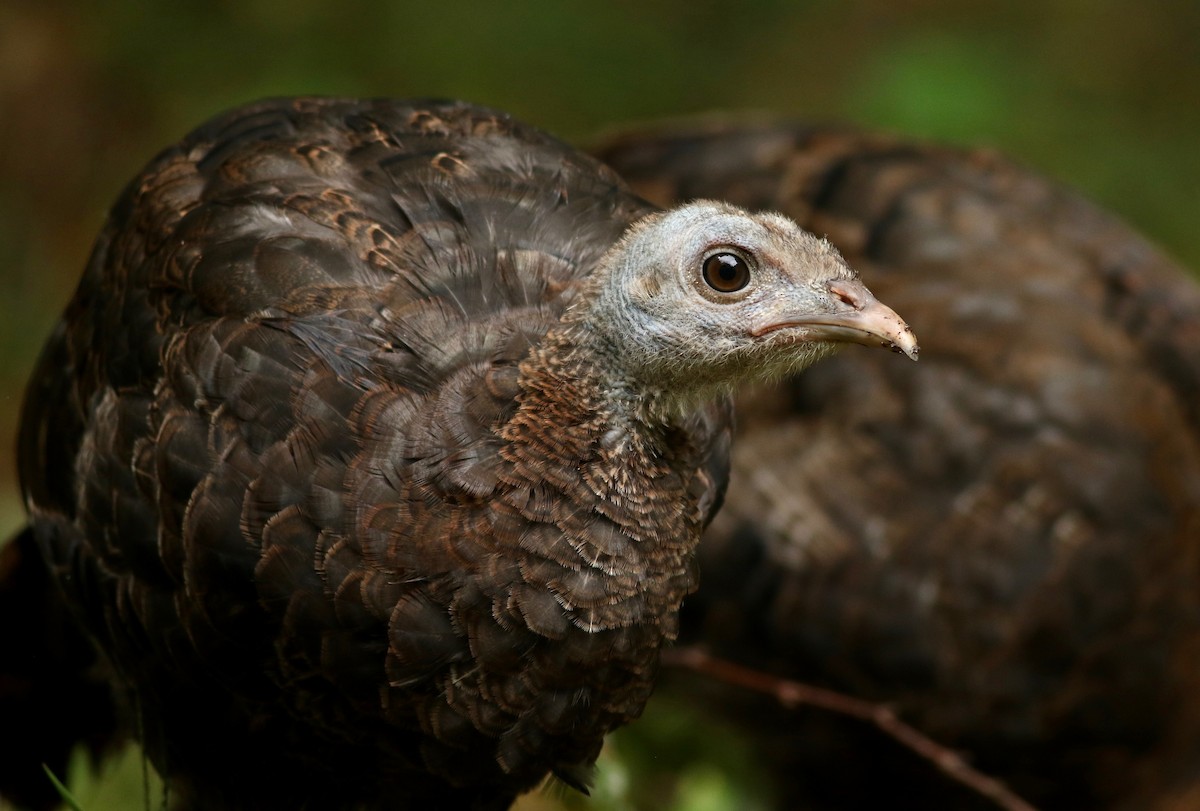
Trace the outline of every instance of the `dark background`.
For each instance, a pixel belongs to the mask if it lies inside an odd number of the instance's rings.
[[[1184,0],[985,0],[749,1],[674,0],[413,2],[332,3],[318,0],[4,2],[0,6],[0,448],[0,538],[21,519],[11,452],[20,396],[39,346],[74,286],[105,211],[122,186],[157,150],[220,109],[266,95],[321,94],[458,97],[502,107],[567,139],[581,142],[619,123],[711,111],[756,111],[849,123],[958,144],[992,146],[1081,189],[1132,223],[1190,268],[1200,265],[1200,3]],[[617,741],[630,762],[688,760],[696,734],[678,713],[660,711],[642,733]],[[745,808],[744,784],[702,770],[686,773],[674,807],[688,810]],[[610,761],[599,793],[616,798],[598,807],[629,808],[625,761]],[[140,803],[95,797],[84,809],[140,807]]]

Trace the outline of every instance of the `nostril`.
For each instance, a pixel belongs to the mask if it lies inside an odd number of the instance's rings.
[[[861,309],[862,305],[861,297],[857,295],[853,288],[843,285],[838,282],[829,282],[828,287],[829,292],[843,303],[855,309]]]

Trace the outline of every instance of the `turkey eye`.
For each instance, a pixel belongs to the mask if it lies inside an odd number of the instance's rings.
[[[703,263],[703,279],[713,289],[722,293],[732,293],[740,290],[748,285],[750,278],[750,268],[748,262],[737,254],[726,252],[714,254],[706,258]]]

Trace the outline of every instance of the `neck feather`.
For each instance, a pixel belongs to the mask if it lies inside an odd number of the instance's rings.
[[[613,450],[616,436],[621,433],[635,435],[642,444],[661,434],[670,421],[660,403],[665,396],[664,392],[643,385],[622,374],[613,349],[601,336],[582,323],[564,323],[552,329],[521,364],[518,414],[513,423],[526,425],[525,439],[535,424],[541,427],[537,432],[567,453],[582,458],[591,457],[597,449],[588,447],[597,444],[600,450]]]

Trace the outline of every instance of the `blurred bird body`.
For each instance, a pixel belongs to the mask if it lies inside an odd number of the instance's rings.
[[[1200,808],[1200,712],[1194,678],[1200,663],[1200,399],[1200,287],[1135,233],[1075,195],[990,153],[959,151],[855,132],[787,124],[748,126],[733,122],[628,133],[596,150],[639,192],[660,205],[701,196],[779,210],[830,241],[922,334],[923,363],[902,373],[867,353],[846,353],[788,382],[739,395],[730,492],[700,548],[703,586],[685,609],[683,637],[742,664],[889,704],[905,719],[1045,809]],[[990,807],[869,727],[807,711],[784,714],[774,702],[708,686],[704,698],[762,745],[763,757],[777,768],[783,808]]]

